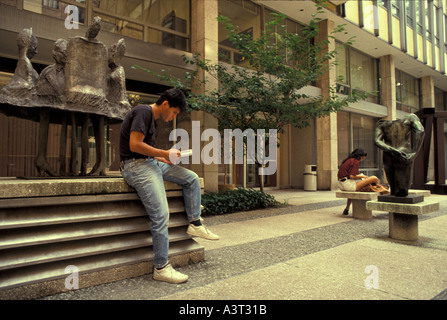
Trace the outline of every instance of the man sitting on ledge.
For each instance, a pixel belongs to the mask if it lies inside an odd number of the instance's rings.
[[[164,150],[156,148],[155,140],[157,127],[155,122],[158,118],[165,122],[173,121],[179,113],[187,110],[186,100],[183,92],[177,89],[169,89],[163,93],[156,103],[149,105],[139,105],[133,108],[126,116],[122,124],[120,136],[120,155],[122,176],[127,183],[136,190],[147,212],[152,223],[151,227],[154,255],[154,279],[174,283],[181,283],[187,281],[188,276],[176,271],[168,261],[169,239],[168,233],[169,209],[164,184],[164,180],[176,183],[182,186],[186,213],[190,224],[187,231],[190,235],[212,240],[219,240],[218,236],[209,231],[201,222],[201,192],[199,179],[196,173],[183,167],[171,164],[180,157],[180,151],[176,149]]]

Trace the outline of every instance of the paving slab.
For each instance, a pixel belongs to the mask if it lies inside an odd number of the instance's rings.
[[[215,233],[219,235],[220,241],[210,241],[198,238],[195,238],[196,241],[205,247],[205,250],[210,250],[225,247],[272,238],[333,224],[342,223],[352,219],[352,217],[342,217],[341,213],[344,207],[334,207],[288,214],[255,219],[247,221],[233,222],[223,224],[215,225],[209,228]],[[205,218],[205,223],[207,222],[207,218]]]
[[[447,216],[442,216],[420,223],[425,233],[425,240],[414,243],[401,243],[385,238],[368,238],[280,263],[203,286],[163,297],[168,300],[185,299],[210,300],[214,299],[235,300],[245,299],[262,300],[334,300],[365,300],[395,300],[429,300],[447,288],[447,236],[438,237],[440,231],[447,223]],[[436,242],[437,246],[430,246],[430,239]]]

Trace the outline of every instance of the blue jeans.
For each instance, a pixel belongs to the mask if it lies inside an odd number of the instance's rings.
[[[169,209],[164,184],[164,180],[176,183],[182,186],[186,213],[189,221],[199,220],[201,213],[201,191],[198,176],[195,172],[180,166],[167,164],[152,158],[145,159],[134,159],[124,161],[121,172],[124,179],[127,183],[137,191],[138,195],[141,200],[152,223],[150,228],[153,240],[154,260],[154,267],[160,268],[166,265],[168,261],[169,241],[168,231],[169,215]]]

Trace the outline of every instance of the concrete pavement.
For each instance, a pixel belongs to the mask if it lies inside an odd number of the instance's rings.
[[[374,211],[372,220],[359,220],[341,214],[345,205],[345,200],[335,198],[335,191],[272,190],[268,192],[287,205],[277,208],[217,216],[205,217],[205,224],[222,238],[218,241],[195,239],[205,247],[205,261],[177,269],[191,276],[186,284],[175,285],[154,281],[152,274],[89,288],[72,291],[44,298],[48,300],[84,299],[213,300],[341,300],[345,299],[362,300],[414,300],[447,299],[447,196],[430,195],[440,202],[440,211],[422,216],[419,222],[419,240],[414,242],[402,242],[391,240],[388,236],[388,213]]]

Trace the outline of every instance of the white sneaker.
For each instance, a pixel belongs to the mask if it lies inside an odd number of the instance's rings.
[[[163,269],[159,270],[156,269],[158,268],[154,268],[153,278],[154,280],[163,281],[176,284],[185,282],[187,281],[189,277],[175,270],[169,262]]]
[[[187,230],[187,234],[198,237],[210,240],[219,240],[219,236],[213,233],[204,226],[203,224],[199,226],[195,226],[192,224],[190,224]]]

